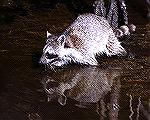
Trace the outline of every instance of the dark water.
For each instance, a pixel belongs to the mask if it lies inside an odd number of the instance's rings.
[[[150,120],[150,80],[149,78],[150,74],[149,70],[150,60],[150,46],[149,42],[150,38],[150,26],[141,13],[137,13],[133,8],[129,6],[129,20],[137,26],[137,31],[129,38],[123,41],[123,46],[130,52],[129,57],[123,58],[101,58],[99,67],[69,66],[66,68],[55,71],[44,72],[38,65],[38,61],[42,51],[46,37],[46,32],[47,30],[53,34],[61,32],[68,26],[75,17],[76,16],[63,5],[60,5],[50,10],[46,9],[42,10],[25,8],[21,9],[14,9],[6,7],[1,7],[0,14],[0,58],[0,120],[108,120],[129,120]]]

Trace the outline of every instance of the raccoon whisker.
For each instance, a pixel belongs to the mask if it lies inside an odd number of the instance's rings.
[[[52,68],[50,64],[48,62],[47,67],[48,69]]]
[[[56,72],[55,68],[50,64],[48,62],[47,66],[48,64],[48,69],[50,69],[54,71],[55,72]]]
[[[50,69],[50,66],[48,62],[46,65],[46,69]]]
[[[55,72],[56,72],[55,68],[51,66],[51,69]]]

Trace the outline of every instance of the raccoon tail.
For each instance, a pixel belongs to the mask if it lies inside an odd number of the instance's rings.
[[[117,55],[118,56],[123,56],[127,55],[127,53],[125,49],[121,46],[121,44],[115,36],[114,34],[112,35],[111,36],[110,34],[109,39],[106,45],[106,49],[105,52],[107,56]]]

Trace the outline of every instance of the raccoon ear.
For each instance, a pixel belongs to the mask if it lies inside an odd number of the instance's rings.
[[[58,99],[58,101],[62,106],[66,105],[67,97],[65,95],[61,95]]]
[[[58,41],[61,43],[59,44],[65,48],[72,48],[74,46],[71,44],[72,43],[68,41],[65,35],[61,35],[58,39]]]
[[[61,46],[64,46],[65,44],[66,36],[65,35],[61,35],[58,39],[59,42]]]
[[[47,38],[51,36],[52,34],[47,31]]]

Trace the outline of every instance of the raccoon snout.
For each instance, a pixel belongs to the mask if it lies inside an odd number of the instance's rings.
[[[52,54],[51,54],[47,52],[45,55],[46,58],[49,59],[53,59],[58,57],[58,55]]]

